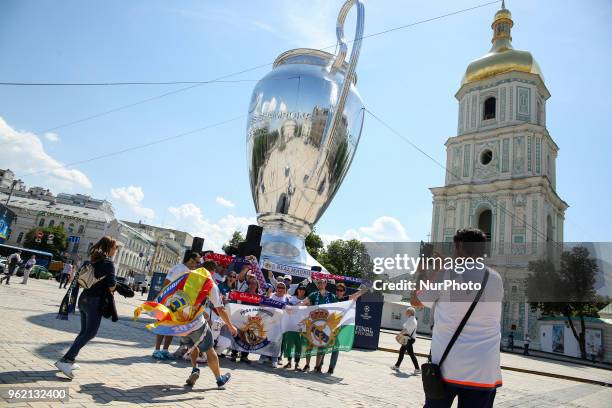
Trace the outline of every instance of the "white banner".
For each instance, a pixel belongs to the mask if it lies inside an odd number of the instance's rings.
[[[281,349],[282,337],[284,332],[283,325],[283,310],[278,308],[258,306],[231,303],[226,305],[227,310],[231,320],[234,325],[238,330],[238,336],[232,340],[232,348],[241,351],[270,356],[279,356]]]

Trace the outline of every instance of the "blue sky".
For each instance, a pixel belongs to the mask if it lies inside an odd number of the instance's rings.
[[[184,87],[184,85],[113,87],[0,87],[0,168],[12,167],[30,185],[46,185],[56,192],[79,192],[111,200],[120,217],[182,228],[206,237],[210,246],[219,246],[235,228],[242,229],[256,217],[247,180],[244,119],[157,145],[58,171],[57,163],[69,163],[178,134],[246,114],[254,81],[205,85],[47,133],[50,128]],[[319,48],[335,44],[335,19],[343,0],[283,1],[89,1],[52,1],[4,0],[0,2],[0,81],[47,82],[160,81],[207,80],[273,61],[284,50],[299,47]],[[612,107],[610,78],[612,27],[612,4],[608,1],[508,0],[515,23],[512,34],[514,47],[531,51],[540,64],[552,96],[547,103],[547,128],[560,148],[557,166],[557,191],[571,205],[566,214],[565,235],[566,241],[611,241],[612,220],[604,215],[609,211],[612,142],[608,124]],[[476,10],[364,40],[358,70],[358,87],[366,106],[440,162],[445,162],[444,141],[457,133],[457,103],[454,97],[467,64],[490,49],[491,21],[499,3]],[[431,221],[431,196],[427,187],[444,185],[444,170],[366,115],[361,141],[348,177],[316,229],[327,237],[357,237],[365,239],[427,239]],[[481,4],[486,1],[468,0],[421,2],[409,0],[366,1],[366,35]],[[230,78],[256,80],[270,70],[270,66]],[[354,13],[348,15],[347,33],[352,34]]]

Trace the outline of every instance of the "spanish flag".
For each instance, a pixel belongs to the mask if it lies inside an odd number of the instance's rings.
[[[158,334],[178,336],[185,335],[201,326],[204,322],[203,314],[204,310],[203,303],[214,284],[215,284],[209,271],[204,268],[200,268],[184,274],[161,290],[156,302],[145,302],[134,311],[134,321],[143,313],[153,316],[157,321],[146,326],[150,330]]]

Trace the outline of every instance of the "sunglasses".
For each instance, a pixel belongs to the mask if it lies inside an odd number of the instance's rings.
[[[339,288],[335,290],[338,292],[345,292],[345,289]]]

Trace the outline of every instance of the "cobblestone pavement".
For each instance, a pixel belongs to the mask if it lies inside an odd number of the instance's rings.
[[[335,376],[298,373],[256,365],[249,366],[222,360],[222,369],[233,374],[227,390],[216,390],[214,379],[207,368],[203,367],[201,378],[191,391],[182,387],[190,370],[187,362],[155,362],[150,358],[154,336],[147,332],[142,321],[133,323],[131,316],[133,309],[143,298],[139,296],[128,300],[118,297],[119,321],[114,323],[104,319],[97,337],[83,349],[79,357],[80,368],[74,380],[69,381],[56,371],[53,364],[69,346],[80,328],[78,315],[72,315],[68,322],[55,319],[60,300],[65,292],[58,289],[55,282],[31,279],[26,287],[16,282],[8,286],[0,285],[0,308],[2,319],[0,338],[0,388],[61,386],[70,388],[70,402],[63,404],[67,407],[93,406],[97,404],[118,406],[185,407],[199,406],[220,407],[260,406],[271,407],[301,406],[306,407],[418,407],[424,404],[420,378],[406,373],[393,373],[389,367],[396,358],[396,354],[380,351],[353,351],[341,354]],[[608,407],[612,397],[611,388],[522,373],[503,371],[504,386],[497,391],[496,407]],[[0,398],[0,406],[56,407],[60,403],[10,403]],[[409,358],[403,368],[408,371]]]

